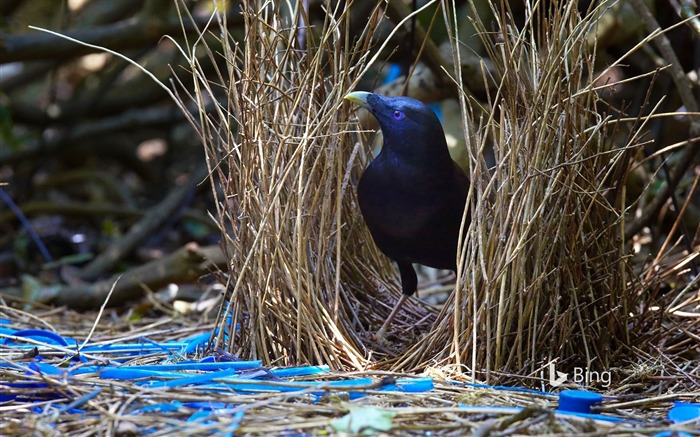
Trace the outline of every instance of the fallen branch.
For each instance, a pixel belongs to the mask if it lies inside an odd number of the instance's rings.
[[[185,283],[195,281],[201,276],[226,267],[228,260],[218,246],[201,247],[195,243],[190,243],[164,257],[101,281],[79,285],[63,286],[50,286],[39,288],[28,295],[20,288],[11,288],[0,290],[0,296],[5,295],[17,298],[23,298],[32,302],[68,307],[72,309],[81,310],[95,309],[100,307],[113,287],[109,303],[110,307],[122,305],[126,302],[142,297],[145,289],[155,290],[172,283]]]
[[[83,278],[93,278],[108,270],[124,257],[133,251],[141,242],[174,216],[181,210],[184,202],[196,188],[197,184],[207,176],[207,168],[203,164],[193,171],[188,182],[174,189],[159,203],[150,209],[140,221],[132,226],[124,237],[115,240],[99,255],[83,269],[82,274]]]

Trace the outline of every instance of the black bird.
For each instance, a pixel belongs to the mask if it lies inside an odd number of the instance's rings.
[[[435,268],[456,271],[457,251],[461,225],[469,184],[468,178],[450,157],[441,123],[434,112],[420,101],[406,97],[390,97],[364,92],[352,92],[344,98],[365,108],[378,120],[383,136],[383,146],[380,152],[364,171],[360,179],[357,190],[359,205],[365,221],[376,244],[382,252],[397,263],[400,273],[403,293],[377,334],[378,339],[383,339],[390,324],[407,298],[416,292],[417,276],[412,264],[416,263]]]

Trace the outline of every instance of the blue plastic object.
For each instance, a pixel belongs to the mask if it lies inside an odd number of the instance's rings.
[[[591,414],[591,407],[602,402],[603,399],[601,395],[593,392],[582,390],[565,390],[559,393],[559,405],[557,409],[564,412],[578,413]]]
[[[696,437],[691,434],[686,432],[678,431],[663,431],[665,432],[658,433],[653,435],[653,437]]]
[[[316,403],[330,393],[344,392],[351,400],[384,391],[418,392],[432,390],[434,386],[432,378],[399,378],[392,384],[377,386],[376,378],[295,381],[294,378],[329,373],[329,366],[304,366],[276,369],[263,367],[261,361],[240,361],[234,355],[220,354],[201,357],[201,351],[209,345],[213,332],[206,332],[178,341],[155,342],[148,338],[133,338],[130,343],[87,343],[42,329],[14,330],[10,323],[0,322],[0,345],[20,351],[37,349],[40,354],[22,361],[5,361],[0,363],[0,367],[27,376],[4,384],[16,390],[0,393],[0,401],[40,402],[36,407],[27,408],[41,412],[48,408],[55,414],[81,414],[85,405],[101,393],[101,386],[82,396],[69,392],[56,392],[51,389],[50,379],[55,378],[71,383],[83,380],[79,375],[96,374],[101,378],[125,380],[144,387],[165,389],[187,385],[199,393],[216,392],[259,393],[263,392],[282,393],[297,393]],[[185,402],[173,400],[151,405],[136,404],[131,412],[138,414],[169,413],[186,408],[194,410],[189,420],[199,426],[217,418],[221,413],[233,416],[235,420],[222,436],[233,435],[245,413],[239,406],[218,402]],[[153,363],[153,358],[160,357],[159,364],[143,364],[142,356],[148,357],[148,362]],[[47,400],[52,400],[50,408],[41,403]],[[62,353],[73,360],[60,359]],[[76,363],[77,358],[90,363]],[[148,429],[141,429],[143,433],[153,432]],[[59,360],[54,354],[59,351]]]
[[[676,401],[666,417],[674,423],[679,423],[690,422],[694,420],[697,421],[700,427],[700,404],[696,403],[691,403]]]
[[[70,344],[64,338],[55,332],[37,329],[18,330],[11,334],[15,337],[27,338],[48,344],[53,344],[66,347]],[[13,344],[13,338],[8,337],[4,339],[3,344],[8,345]]]

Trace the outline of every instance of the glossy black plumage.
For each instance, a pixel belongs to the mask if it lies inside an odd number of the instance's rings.
[[[401,277],[403,295],[378,333],[381,338],[406,298],[416,292],[417,277],[412,264],[416,263],[436,268],[455,270],[460,227],[469,185],[468,178],[450,157],[442,127],[435,113],[420,101],[406,97],[387,97],[371,93],[356,92],[346,95],[347,99],[367,109],[379,122],[383,136],[383,149],[363,172],[358,187],[358,198],[362,214],[373,238],[380,250],[397,263]]]

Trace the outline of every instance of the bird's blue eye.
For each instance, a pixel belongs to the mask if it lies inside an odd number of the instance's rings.
[[[403,112],[399,111],[400,110],[396,110],[393,112],[393,116],[395,120],[400,120],[404,118],[404,116]]]

